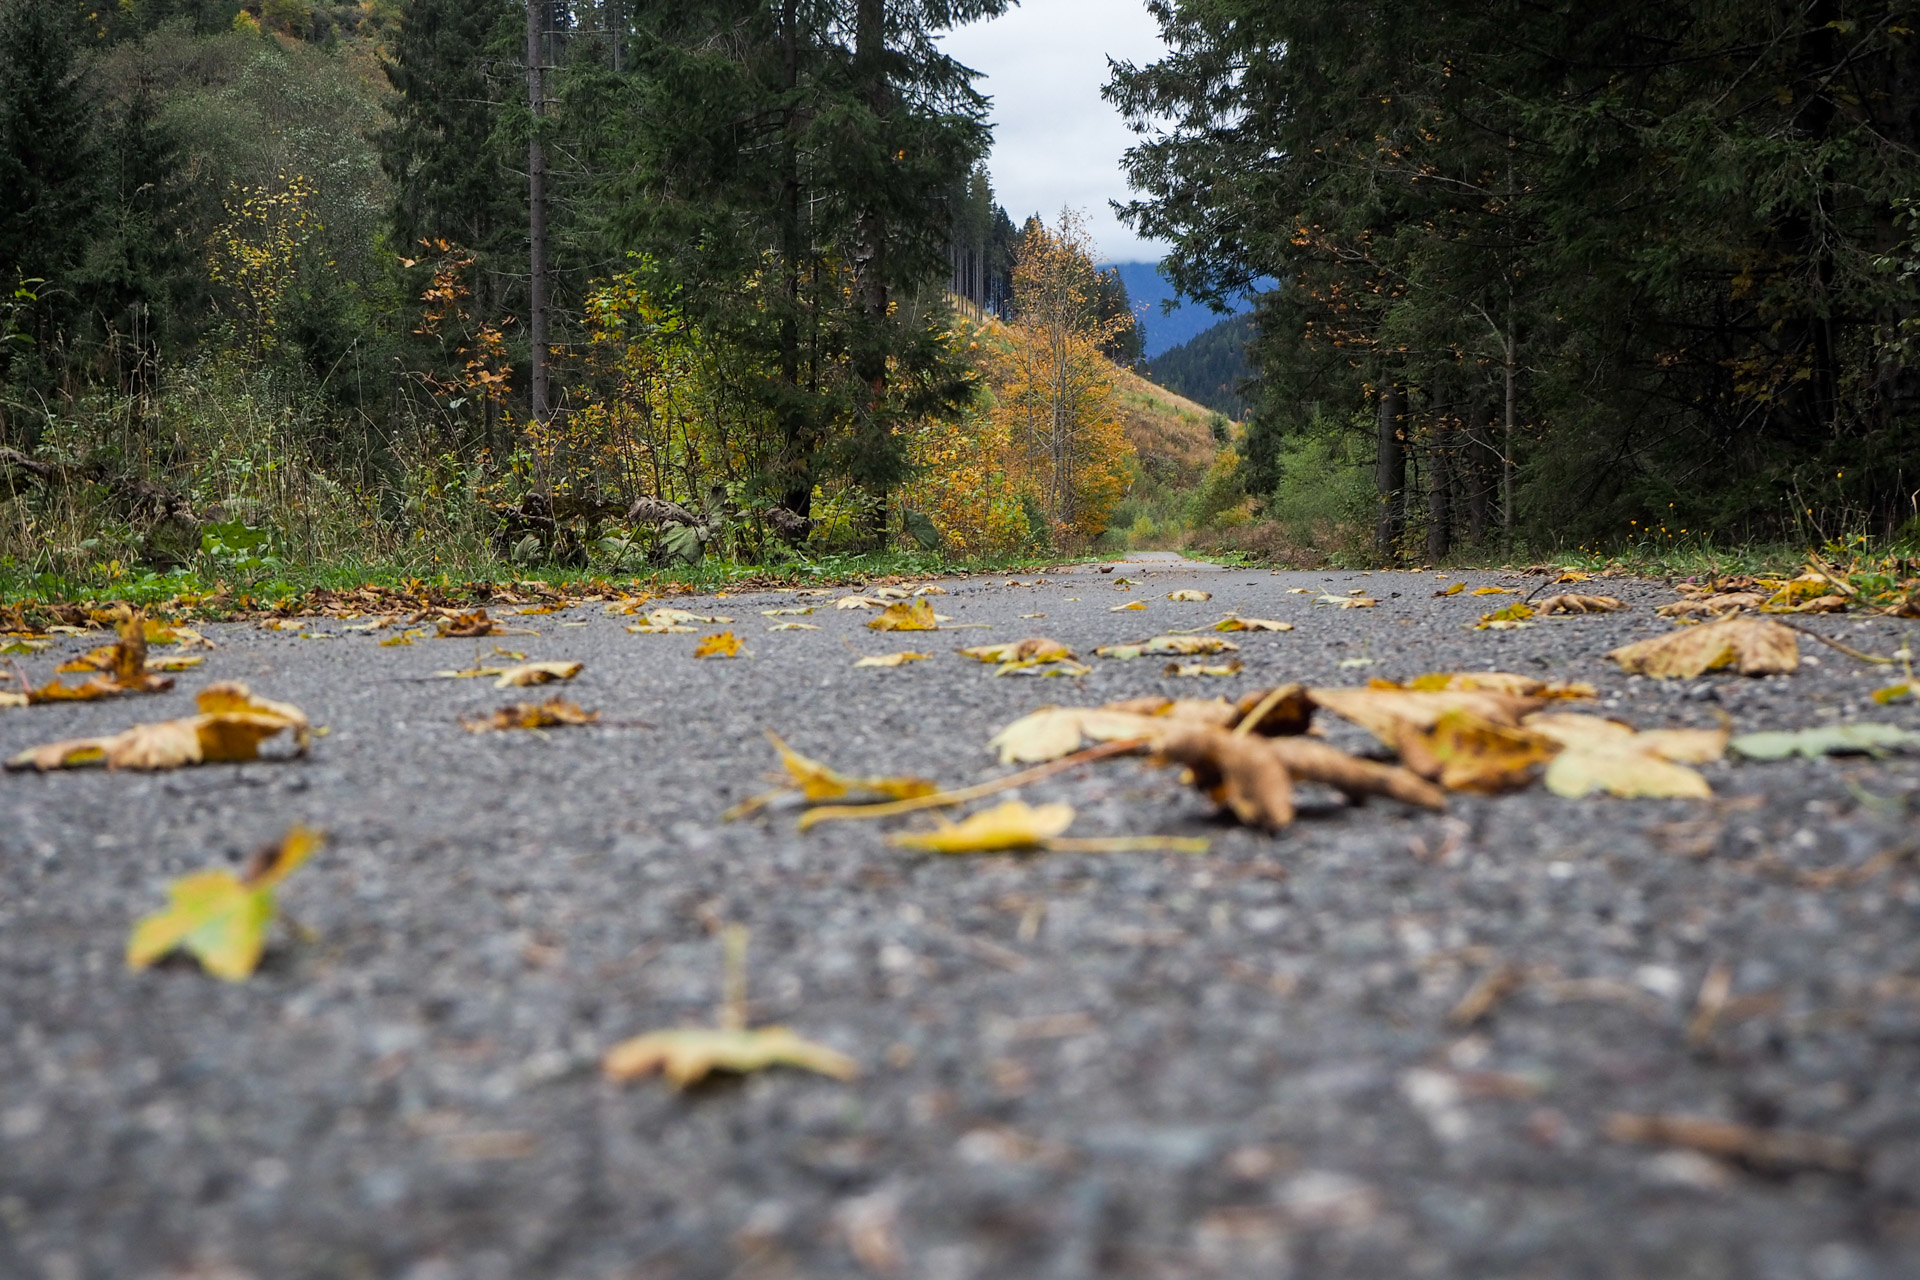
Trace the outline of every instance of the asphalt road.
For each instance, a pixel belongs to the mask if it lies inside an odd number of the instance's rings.
[[[793,809],[722,823],[774,763],[763,729],[850,773],[918,773],[955,786],[1002,775],[984,745],[997,727],[1036,706],[1489,668],[1597,683],[1608,711],[1643,726],[1795,727],[1864,718],[1920,727],[1920,712],[1867,699],[1886,676],[1809,642],[1798,674],[1666,684],[1621,676],[1601,653],[1664,629],[1662,584],[1608,581],[1633,611],[1484,633],[1469,623],[1510,597],[1432,596],[1451,576],[1123,567],[1117,574],[946,580],[939,611],[983,629],[880,635],[863,612],[816,609],[812,631],[769,631],[760,610],[825,602],[772,592],[667,603],[732,616],[751,656],[695,662],[696,635],[631,635],[598,604],[508,620],[533,632],[497,644],[587,666],[565,692],[613,724],[475,736],[455,722],[509,700],[486,681],[421,678],[492,655],[493,641],[424,639],[396,648],[330,619],[301,634],[214,625],[209,660],[157,697],[0,711],[0,751],[190,712],[193,691],[222,678],[301,706],[326,730],[307,760],[151,773],[0,776],[0,1276],[56,1280],[607,1280],[888,1275],[939,1280],[1140,1277],[1893,1280],[1920,1275],[1920,758],[1708,765],[1713,802],[1458,796],[1444,815],[1318,797],[1277,837],[1231,828],[1170,773],[1129,758],[1077,769],[1020,793],[1078,807],[1073,835],[1208,834],[1212,852],[941,858],[889,849],[882,836],[925,818],[795,829]],[[282,887],[283,925],[251,982],[223,984],[183,962],[127,973],[126,932],[182,873],[238,861],[296,821],[327,828],[331,843]],[[751,1012],[852,1055],[864,1072],[851,1084],[782,1069],[693,1089],[603,1080],[599,1055],[633,1033],[712,1020],[722,990],[721,927],[750,927]],[[1157,661],[1099,662],[1084,680],[1001,679],[951,649],[1040,633],[1081,649],[1210,621],[1228,611],[1295,622],[1292,633],[1237,635],[1246,671],[1233,679],[1166,680]],[[1619,1113],[1725,1120],[1738,1151],[1630,1140]],[[1891,652],[1913,623],[1822,617],[1808,623],[1864,651]],[[855,669],[854,656],[908,647],[936,655],[896,670]],[[1313,603],[1354,587],[1381,599],[1364,611]],[[36,681],[87,639],[24,660]],[[1208,603],[1167,601],[1181,587],[1211,590]],[[1450,1017],[1477,987],[1483,1017]],[[1539,581],[1473,572],[1472,585]]]

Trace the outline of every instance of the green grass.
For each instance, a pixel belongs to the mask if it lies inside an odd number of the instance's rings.
[[[708,559],[694,565],[634,571],[517,564],[498,559],[442,564],[437,562],[360,560],[308,566],[276,564],[240,569],[202,556],[192,566],[166,573],[116,571],[110,566],[80,577],[8,575],[0,569],[0,604],[126,603],[140,607],[168,604],[190,607],[204,616],[294,605],[315,591],[350,589],[368,585],[396,587],[420,586],[450,590],[481,584],[537,581],[563,590],[714,591],[735,587],[839,585],[892,576],[918,578],[959,573],[1029,572],[1077,558],[1021,554],[963,559],[930,552],[889,551],[805,556],[775,566]]]

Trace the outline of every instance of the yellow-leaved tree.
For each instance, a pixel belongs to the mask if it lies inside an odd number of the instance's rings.
[[[1087,542],[1100,535],[1126,487],[1134,450],[1123,434],[1113,366],[1101,352],[1102,345],[1134,321],[1129,314],[1102,321],[1097,308],[1097,274],[1083,215],[1067,209],[1055,229],[1030,219],[1019,242],[1013,276],[1014,319],[987,363],[997,403],[996,418],[1005,432],[1010,464],[1061,542]]]

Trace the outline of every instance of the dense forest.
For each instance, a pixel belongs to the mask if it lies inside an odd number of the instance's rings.
[[[0,0],[0,573],[49,585],[142,573],[360,561],[423,571],[500,561],[617,569],[714,557],[761,563],[896,545],[988,553],[1082,545],[1100,534],[1132,462],[1114,423],[1112,365],[1139,359],[1138,334],[1119,278],[1097,271],[1076,220],[1009,219],[986,174],[986,103],[971,72],[939,51],[942,31],[1003,11],[1007,0],[704,0],[385,0],[324,6],[285,0],[138,0],[106,9],[64,0]],[[990,474],[956,502],[956,459]]]
[[[1575,0],[1567,4],[1280,0],[1150,0],[1171,52],[1156,63],[1117,67],[1107,95],[1143,132],[1127,161],[1137,195],[1125,210],[1136,230],[1174,245],[1164,270],[1191,297],[1227,299],[1264,275],[1283,283],[1261,295],[1253,355],[1260,387],[1246,446],[1249,482],[1261,494],[1287,483],[1283,460],[1343,458],[1374,468],[1376,551],[1441,556],[1463,541],[1575,545],[1653,538],[1804,539],[1852,534],[1920,536],[1919,271],[1914,198],[1920,193],[1920,13],[1913,0]]]
[[[1237,420],[1245,417],[1250,404],[1244,384],[1250,376],[1246,348],[1255,331],[1251,318],[1231,315],[1192,338],[1150,360],[1145,369],[1157,384]]]

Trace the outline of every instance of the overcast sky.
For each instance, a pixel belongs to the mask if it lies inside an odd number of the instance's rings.
[[[1119,158],[1135,137],[1099,94],[1108,77],[1106,57],[1139,63],[1155,59],[1165,50],[1141,0],[1023,0],[1003,17],[961,29],[945,38],[947,52],[983,74],[978,86],[993,99],[994,146],[989,166],[1000,200],[1017,223],[1035,211],[1052,223],[1065,205],[1085,211],[1102,261],[1155,261],[1162,247],[1141,240],[1115,218],[1107,201],[1129,197]]]

